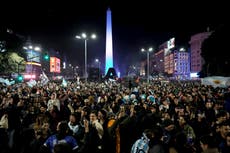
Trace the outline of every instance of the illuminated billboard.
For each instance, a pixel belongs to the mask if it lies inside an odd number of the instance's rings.
[[[62,72],[60,70],[60,59],[56,57],[50,57],[50,72],[54,72],[58,73]]]
[[[40,63],[41,61],[40,60],[41,52],[33,50],[26,50],[27,57],[27,61],[30,62],[35,62]]]

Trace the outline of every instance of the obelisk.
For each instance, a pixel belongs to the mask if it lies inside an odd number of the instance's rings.
[[[113,67],[113,47],[112,32],[112,26],[111,11],[109,7],[106,14],[106,52],[105,67],[105,75],[111,67],[112,69]]]

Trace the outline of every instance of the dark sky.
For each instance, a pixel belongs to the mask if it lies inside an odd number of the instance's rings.
[[[140,48],[143,47],[153,46],[155,49],[160,44],[172,37],[176,37],[176,43],[180,45],[187,45],[191,35],[201,32],[206,31],[208,26],[212,31],[221,24],[226,22],[229,13],[227,8],[225,9],[225,4],[211,3],[213,2],[202,3],[198,1],[186,1],[186,3],[166,1],[156,2],[152,0],[141,0],[137,1],[123,0],[83,0],[67,1],[34,1],[23,3],[20,0],[20,3],[11,2],[1,5],[0,13],[3,14],[1,26],[11,28],[16,33],[31,37],[32,41],[40,44],[47,49],[53,49],[66,56],[68,61],[75,65],[84,66],[84,43],[73,38],[82,32],[93,33],[97,33],[98,40],[88,40],[88,60],[89,64],[93,63],[94,59],[99,58],[104,64],[105,46],[105,35],[106,13],[108,6],[112,9],[113,36],[114,56],[114,62],[120,69],[124,69],[137,61],[146,57],[143,53],[140,53]]]

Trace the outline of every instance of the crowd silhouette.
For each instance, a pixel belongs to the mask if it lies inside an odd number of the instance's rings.
[[[203,85],[198,81],[171,81],[167,82],[159,81],[151,81],[149,84],[139,81],[136,86],[126,85],[122,82],[112,81],[108,81],[102,82],[90,82],[86,83],[82,82],[68,82],[67,86],[62,86],[62,83],[49,82],[44,85],[37,85],[30,87],[25,83],[16,84],[8,86],[0,84],[0,153],[109,153],[194,153],[218,153],[230,153],[230,87],[226,88],[222,88]]]

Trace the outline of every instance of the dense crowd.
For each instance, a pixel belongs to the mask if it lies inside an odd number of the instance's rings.
[[[154,81],[148,84],[140,82],[134,86],[131,84],[127,85],[121,82],[111,81],[106,81],[102,83],[94,82],[87,83],[81,82],[68,82],[67,86],[64,86],[60,83],[50,82],[44,85],[38,84],[30,88],[26,83],[15,84],[10,86],[0,84],[0,153],[105,153],[202,153],[230,153],[230,88],[215,88],[211,86],[202,85],[199,81],[172,81],[168,82],[158,81]]]

